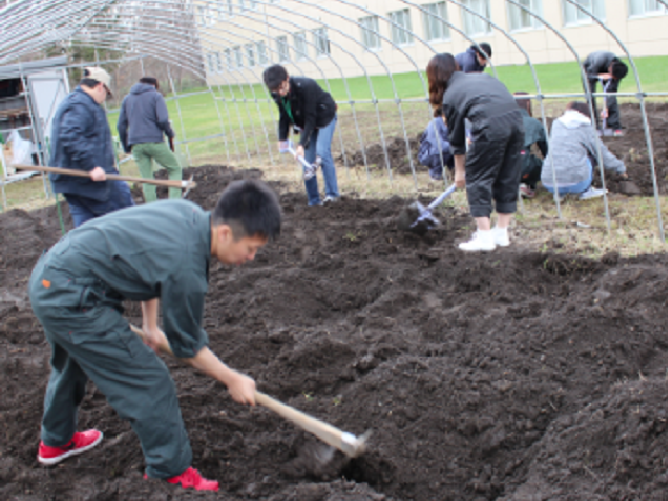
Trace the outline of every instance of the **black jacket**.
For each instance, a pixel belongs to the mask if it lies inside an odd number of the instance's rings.
[[[117,174],[114,164],[114,157],[110,130],[105,110],[78,86],[74,91],[65,98],[60,105],[52,122],[51,145],[51,157],[49,165],[53,166],[86,171],[90,171],[97,166],[101,167],[109,174]],[[59,175],[50,173],[49,177],[53,183],[54,192],[85,197],[102,201],[109,199],[109,188],[111,181],[93,181],[89,178]]]
[[[278,129],[279,141],[287,141],[291,124],[295,125],[301,129],[299,144],[307,148],[313,131],[317,128],[323,128],[330,124],[336,114],[337,106],[331,95],[323,90],[314,79],[300,77],[290,77],[290,92],[286,97],[289,101],[294,122],[290,117],[286,110],[281,97],[276,94],[273,96],[279,110],[279,125]]]
[[[523,130],[522,117],[520,110],[513,97],[502,82],[484,73],[464,73],[456,70],[451,77],[443,97],[443,113],[446,118],[452,154],[466,154],[466,139],[465,118],[471,122],[471,136],[473,141],[494,141],[500,133],[505,133],[505,131],[499,131],[494,119],[499,116],[511,113],[516,115],[517,127]]]
[[[612,52],[600,50],[601,51],[595,51],[589,54],[583,64],[588,79],[592,80],[596,80],[599,73],[607,73],[611,64],[615,61],[619,60]]]

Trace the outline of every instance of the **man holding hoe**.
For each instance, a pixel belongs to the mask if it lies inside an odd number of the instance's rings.
[[[31,305],[43,328],[51,349],[51,372],[45,396],[38,461],[46,465],[53,465],[98,445],[104,436],[97,429],[77,432],[77,416],[88,379],[94,382],[120,417],[130,422],[141,443],[146,463],[146,476],[197,490],[218,491],[218,482],[207,480],[191,466],[192,452],[178,404],[174,384],[165,365],[153,351],[169,342],[173,355],[226,385],[232,398],[239,403],[254,405],[255,381],[222,363],[208,347],[208,335],[202,328],[205,295],[207,291],[210,259],[214,258],[223,264],[238,265],[253,260],[257,251],[280,233],[281,214],[276,194],[261,181],[245,180],[229,184],[210,214],[187,200],[167,200],[128,209],[94,219],[67,234],[39,260],[28,283]],[[125,299],[142,301],[143,325],[146,344],[134,333],[122,315],[122,303]],[[162,299],[164,332],[157,325],[158,299]]]

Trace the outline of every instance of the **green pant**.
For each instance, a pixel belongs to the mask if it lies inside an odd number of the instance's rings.
[[[152,478],[168,478],[181,474],[191,464],[192,452],[179,407],[174,384],[164,363],[130,329],[128,323],[119,312],[120,300],[117,305],[96,290],[94,280],[79,279],[50,261],[48,253],[38,263],[29,281],[29,296],[33,310],[42,325],[51,349],[51,372],[45,394],[41,438],[46,445],[57,446],[67,444],[77,429],[78,409],[85,395],[87,379],[92,380],[121,418],[129,421],[141,443],[147,467],[145,472]],[[80,303],[78,307],[72,307],[75,301]]]
[[[169,180],[175,180],[182,181],[182,169],[175,155],[163,141],[158,143],[144,143],[132,145],[132,151],[133,157],[139,168],[142,177],[148,179],[153,179],[153,172],[152,161],[155,160],[155,162],[167,170]],[[156,189],[155,185],[147,184],[143,184],[143,190],[144,198],[146,203],[152,202],[156,200]],[[182,198],[182,188],[169,188],[169,199]]]

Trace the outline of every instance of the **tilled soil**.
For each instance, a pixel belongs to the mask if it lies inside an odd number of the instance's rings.
[[[668,261],[664,254],[624,260],[611,253],[598,262],[567,255],[527,252],[516,244],[489,254],[461,254],[453,244],[470,231],[470,218],[451,212],[439,212],[443,227],[422,237],[398,231],[395,218],[406,201],[396,198],[380,201],[345,198],[332,205],[308,208],[304,194],[282,193],[284,225],[280,240],[261,251],[254,262],[244,267],[212,266],[205,322],[214,351],[230,365],[255,377],[259,389],[327,422],[358,435],[373,429],[367,453],[352,462],[338,455],[330,463],[319,466],[309,454],[317,441],[266,409],[242,407],[231,400],[224,387],[168,358],[194,451],[194,465],[208,477],[220,480],[220,493],[187,493],[164,482],[143,480],[142,448],[127,423],[121,421],[92,383],[80,411],[80,428],[99,427],[107,436],[100,447],[49,469],[36,462],[43,394],[49,372],[49,348],[26,300],[26,279],[42,251],[60,238],[55,208],[28,213],[15,210],[0,216],[0,500],[134,500],[191,499],[328,501],[351,500],[663,500],[668,486],[668,380],[668,342],[665,335],[665,312],[668,299]],[[189,197],[209,209],[229,181],[261,173],[211,166],[193,170],[198,186]],[[139,305],[128,304],[128,318],[139,323]]]

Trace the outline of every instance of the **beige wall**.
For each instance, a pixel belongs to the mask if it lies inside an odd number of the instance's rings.
[[[416,37],[425,36],[421,10],[400,0],[320,1],[321,9],[313,5],[312,1],[280,0],[272,4],[266,3],[241,15],[220,19],[212,8],[216,3],[208,3],[209,26],[200,28],[205,54],[219,52],[223,71],[207,69],[209,82],[213,84],[234,84],[260,81],[263,67],[256,64],[253,68],[227,68],[224,51],[228,48],[241,45],[245,66],[247,62],[244,45],[266,40],[270,62],[277,62],[275,37],[287,34],[292,63],[284,63],[292,74],[334,78],[384,74],[388,71],[398,73],[423,69],[434,52],[462,52],[471,42],[451,27],[449,40],[427,43],[415,38],[409,45],[394,47],[391,42],[391,27],[387,20],[379,19],[380,34],[384,37],[378,50],[370,51],[361,47],[361,30],[357,19],[374,14],[385,16],[390,12],[408,8]],[[635,56],[668,54],[668,15],[628,18],[628,0],[606,0],[606,24]],[[569,41],[582,59],[592,50],[605,49],[624,55],[622,51],[611,36],[595,23],[564,27],[561,0],[543,0],[543,16]],[[526,52],[533,64],[572,61],[574,57],[562,40],[547,27],[508,33]],[[487,42],[492,46],[494,65],[526,64],[526,57],[507,36],[493,28],[491,33],[475,37],[476,43]],[[312,29],[327,26],[331,47],[331,56],[316,57]],[[507,3],[501,0],[490,0],[491,20],[503,30],[509,30]],[[295,61],[293,33],[303,30],[307,31],[309,59]],[[448,21],[460,29],[463,25],[462,10],[458,5],[447,2]],[[433,0],[414,3],[425,4]]]

